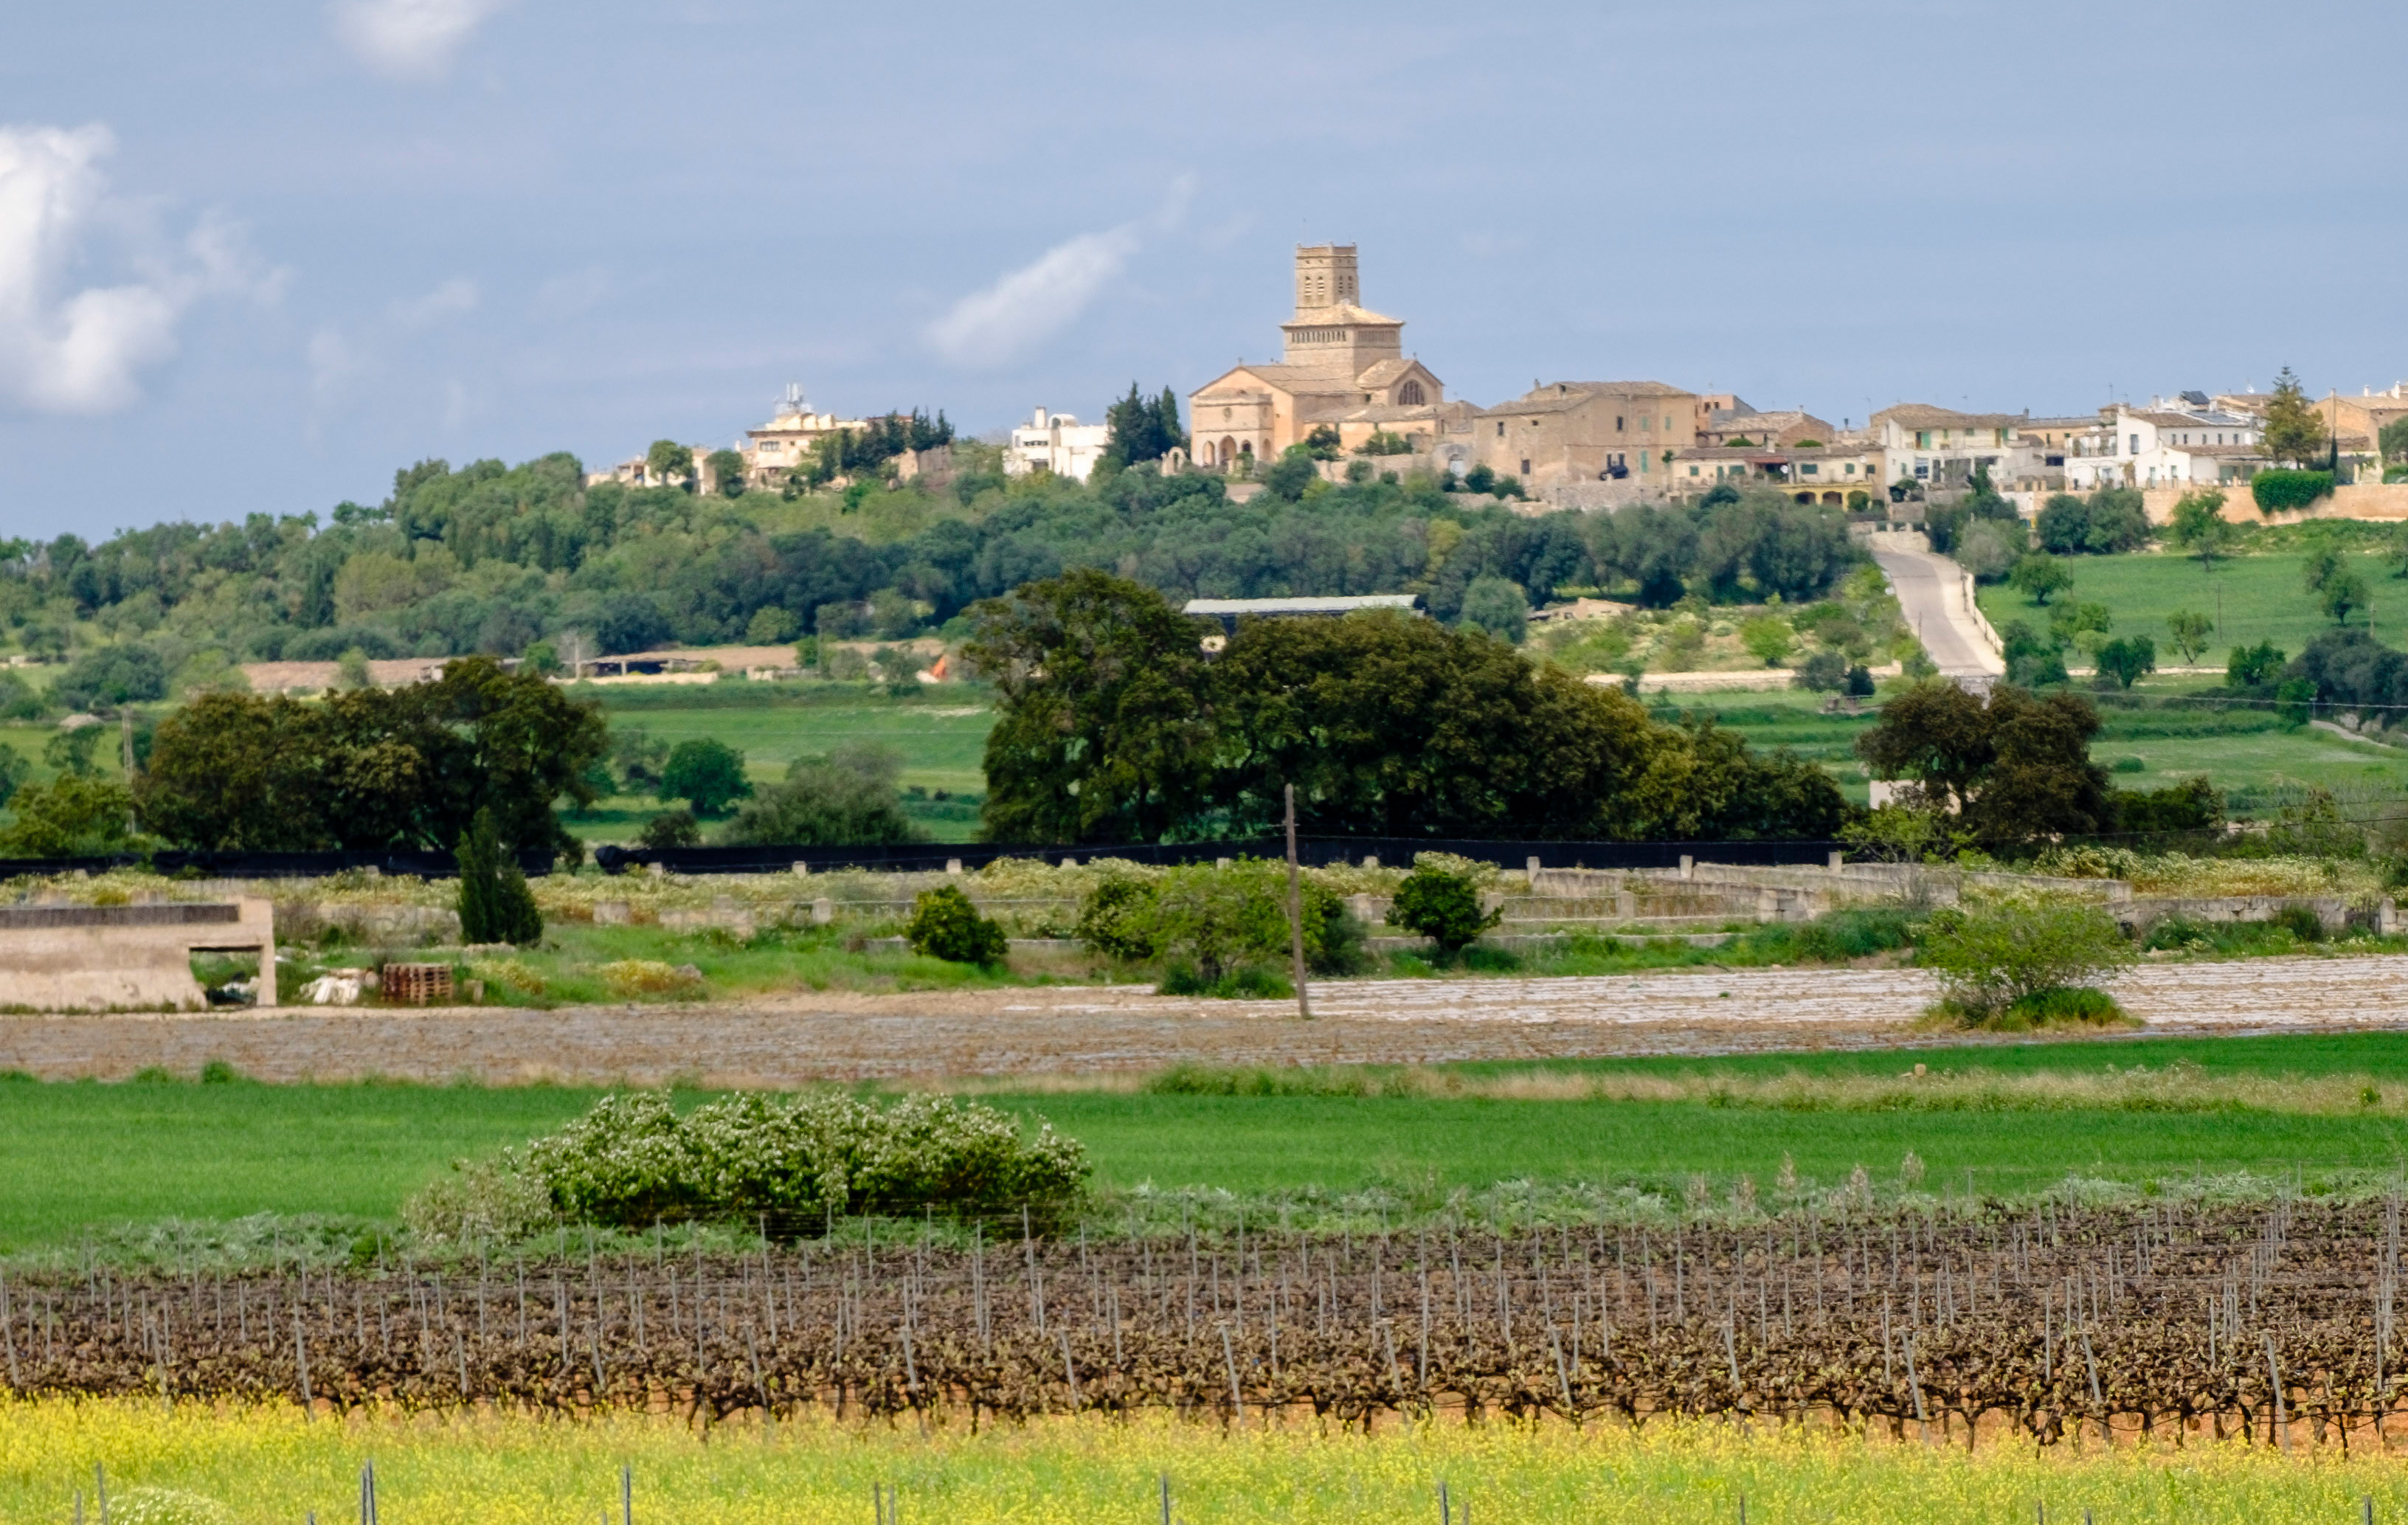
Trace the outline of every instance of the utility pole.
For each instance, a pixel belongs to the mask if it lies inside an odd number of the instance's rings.
[[[1284,784],[1285,827],[1288,880],[1288,916],[1291,931],[1292,972],[1300,1020],[1311,1020],[1301,926],[1300,876],[1299,870],[1294,786],[1292,783]]]

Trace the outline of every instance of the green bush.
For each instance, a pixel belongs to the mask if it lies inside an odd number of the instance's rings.
[[[1103,956],[1125,962],[1139,962],[1153,958],[1158,950],[1156,939],[1157,900],[1153,884],[1141,878],[1111,877],[1096,886],[1083,902],[1075,933],[1078,939]]]
[[[711,1102],[681,1118],[663,1094],[605,1097],[584,1116],[506,1158],[511,1171],[541,1184],[557,1213],[572,1220],[627,1227],[695,1219],[749,1222],[767,1213],[811,1221],[830,1213],[914,1215],[927,1208],[991,1213],[1028,1205],[1055,1207],[1076,1197],[1090,1172],[1083,1147],[1039,1119],[1034,1138],[1024,1138],[1018,1121],[991,1108],[941,1097],[910,1096],[884,1107],[836,1092],[780,1099],[752,1092]]]
[[[2112,916],[2097,902],[2049,897],[2007,901],[1973,908],[1949,908],[1937,913],[1917,929],[1917,964],[1935,972],[1943,991],[1941,1012],[1969,1026],[1992,1027],[2005,1024],[2014,1004],[2042,992],[2080,988],[2131,965],[2138,954]]]
[[[529,944],[541,941],[543,921],[522,870],[500,843],[492,812],[480,809],[458,845],[457,859],[460,878],[457,905],[464,942]]]
[[[1294,995],[1294,986],[1279,973],[1258,965],[1243,965],[1209,980],[1193,965],[1181,960],[1168,966],[1157,985],[1158,994],[1242,1000],[1285,999]]]
[[[2326,936],[2323,922],[2312,906],[2290,903],[2281,908],[2270,920],[2271,925],[2287,931],[2303,943],[2322,942]]]
[[[638,832],[638,842],[642,847],[654,849],[697,847],[701,841],[700,824],[691,809],[681,806],[677,809],[658,813],[648,819]]]
[[[2258,472],[2251,479],[2252,496],[2263,515],[2306,509],[2318,499],[2330,495],[2334,486],[2333,472],[2323,470],[2271,469]]]
[[[1910,945],[1913,941],[1912,919],[1906,911],[1889,908],[1866,908],[1837,911],[1789,929],[1797,957],[1829,963],[1842,962]]]
[[[958,963],[995,965],[1004,960],[1009,942],[1000,925],[981,914],[963,892],[953,885],[943,885],[919,894],[905,930],[906,941],[915,953]]]
[[[2104,1026],[2123,1021],[2127,1015],[2116,1002],[2103,991],[2086,987],[2051,988],[2028,994],[2011,1003],[1999,1026],[2002,1030],[2016,1030],[2077,1023]]]
[[[1398,888],[1386,918],[1389,924],[1433,941],[1441,961],[1450,961],[1502,919],[1499,912],[1483,912],[1479,887],[1469,874],[1419,864]]]
[[[1285,865],[1268,860],[1240,858],[1226,869],[1203,864],[1172,869],[1147,878],[1125,876],[1108,880],[1091,892],[1082,907],[1076,935],[1097,952],[1127,961],[1169,960],[1172,983],[1194,981],[1195,988],[1166,993],[1219,993],[1233,971],[1252,967],[1283,968],[1291,957]],[[1310,972],[1333,976],[1359,972],[1368,965],[1363,927],[1335,892],[1308,879],[1300,887],[1303,951]]]

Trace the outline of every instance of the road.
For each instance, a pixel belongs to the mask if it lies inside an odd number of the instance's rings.
[[[1961,593],[1963,570],[1950,559],[1926,552],[1899,549],[1877,549],[1872,553],[1899,598],[1904,616],[1942,674],[1951,677],[1994,677],[2004,673],[2003,660],[1987,646],[1968,612]]]
[[[1022,987],[877,995],[799,991],[739,1001],[578,1007],[538,1013],[494,1007],[432,1010],[291,1008],[268,1014],[0,1015],[0,1067],[51,1079],[123,1079],[150,1065],[189,1076],[215,1058],[265,1081],[394,1080],[658,1085],[676,1076],[714,1086],[771,1087],[877,1079],[1022,1076],[1035,1086],[1134,1084],[1134,1076],[1183,1061],[1225,1065],[1403,1063],[1898,1047],[1967,1041],[1916,1025],[1936,992],[1928,971],[1893,968],[1703,969],[1573,978],[1372,979],[1315,984],[1312,1022],[1297,1021],[1293,1003],[1161,998],[1143,985]],[[2156,1035],[2408,1030],[2408,956],[2145,963],[2114,983],[2114,994]]]

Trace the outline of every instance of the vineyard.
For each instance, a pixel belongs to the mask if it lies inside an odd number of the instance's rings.
[[[1988,1217],[1787,1216],[1749,1224],[1310,1237],[1270,1231],[1109,1242],[1022,1236],[947,1249],[924,1234],[839,1247],[810,1242],[743,1254],[570,1254],[355,1270],[125,1276],[100,1270],[0,1288],[0,1360],[17,1394],[301,1399],[317,1407],[670,1411],[703,1426],[750,1413],[1011,1419],[1055,1412],[1162,1410],[1233,1425],[1303,1414],[1369,1427],[1384,1415],[1451,1414],[1645,1422],[1661,1415],[1837,1422],[1938,1443],[2019,1432],[2035,1439],[2235,1437],[2281,1446],[2382,1445],[2398,1396],[2399,1201],[2345,1204],[2292,1198],[2249,1211],[2176,1203],[2114,1212],[2058,1204]]]

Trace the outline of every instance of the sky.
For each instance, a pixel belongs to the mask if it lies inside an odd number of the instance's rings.
[[[1275,358],[1297,242],[1356,242],[1366,305],[1406,320],[1405,340],[1457,396],[1490,405],[1541,381],[1652,379],[1855,424],[1897,400],[2054,415],[2188,389],[2265,388],[2286,364],[2317,394],[2407,379],[2399,75],[2408,8],[2374,0],[2163,3],[1515,4],[833,7],[746,0],[81,1],[0,10],[0,534],[46,536],[380,501],[402,465],[572,452],[593,468],[639,453],[652,439],[731,444],[796,381],[815,406],[851,415],[923,406],[982,434],[1042,406],[1092,418],[1131,384],[1189,392],[1242,358]]]

